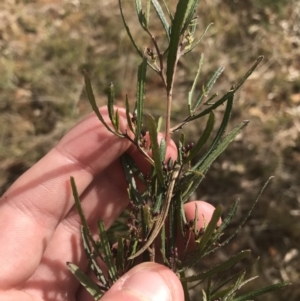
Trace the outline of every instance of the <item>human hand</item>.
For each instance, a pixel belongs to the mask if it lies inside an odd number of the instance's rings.
[[[0,201],[0,268],[0,301],[13,301],[17,300],[28,301],[93,300],[91,296],[82,288],[66,266],[66,261],[73,262],[83,270],[87,270],[87,262],[83,248],[79,229],[80,219],[76,210],[69,181],[71,175],[75,178],[83,209],[92,231],[96,233],[96,222],[100,219],[104,221],[105,226],[109,227],[125,208],[129,201],[126,189],[126,184],[119,158],[125,152],[129,153],[139,165],[147,164],[143,157],[128,140],[115,137],[101,124],[95,115],[91,114],[73,128],[49,153],[18,179],[2,197]],[[101,300],[161,300],[184,301],[183,292],[177,276],[169,269],[161,265],[153,263],[144,263],[135,267],[117,281]],[[176,158],[176,146],[171,142],[167,150],[167,157]],[[119,110],[121,130],[126,128],[125,111]],[[210,219],[213,209],[208,205],[205,215],[206,221]],[[101,107],[101,112],[109,124],[106,108]]]

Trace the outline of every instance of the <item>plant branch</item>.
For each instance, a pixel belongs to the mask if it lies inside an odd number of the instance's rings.
[[[167,105],[166,124],[166,128],[165,137],[167,146],[170,140],[171,128],[171,115],[172,103],[173,91],[175,75],[177,67],[178,62],[180,57],[181,51],[180,53],[180,48],[179,46],[177,53],[177,55],[174,66],[174,71],[173,76],[169,89],[167,89]]]
[[[154,161],[144,149],[134,140],[127,134],[127,130],[124,135],[123,133],[123,137],[129,140],[132,144],[136,145],[136,146],[138,149],[145,157],[150,163],[152,165],[154,165]]]
[[[163,54],[160,51],[158,44],[154,35],[150,32],[148,28],[145,28],[145,30],[150,37],[155,48],[157,55],[159,59],[159,70],[157,70],[157,72],[160,76],[162,80],[165,87],[166,89],[167,85],[163,70],[164,70],[163,58]]]

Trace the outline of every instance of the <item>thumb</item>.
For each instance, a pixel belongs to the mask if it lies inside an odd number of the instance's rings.
[[[177,276],[171,270],[164,266],[153,262],[147,262],[136,266],[120,278],[103,297],[100,301],[113,301],[117,300],[128,301],[184,301],[184,293],[180,282]]]

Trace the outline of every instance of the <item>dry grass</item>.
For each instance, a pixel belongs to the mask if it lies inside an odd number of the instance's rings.
[[[300,175],[298,167],[300,163],[300,22],[300,2],[295,0],[268,1],[232,0],[216,1],[202,0],[199,13],[200,27],[204,30],[209,23],[214,23],[200,46],[190,57],[183,60],[178,71],[178,83],[174,107],[176,119],[182,117],[182,106],[186,92],[190,88],[201,51],[205,56],[203,82],[221,64],[227,68],[216,86],[218,91],[225,91],[241,77],[259,55],[265,55],[264,62],[245,84],[236,97],[236,105],[232,118],[232,125],[243,119],[251,119],[251,124],[239,138],[213,166],[199,190],[199,197],[214,203],[223,203],[225,208],[239,196],[242,201],[239,218],[269,175],[275,175],[275,179],[262,198],[250,221],[239,238],[223,255],[242,248],[252,248],[255,255],[262,256],[257,268],[260,275],[260,285],[273,283],[280,280],[291,281],[296,284],[273,297],[272,300],[300,300],[299,282],[300,270],[299,238],[300,230]],[[85,67],[92,76],[99,104],[105,104],[105,91],[108,83],[114,81],[118,99],[122,101],[126,92],[133,100],[135,89],[136,66],[140,59],[134,54],[121,23],[116,1],[56,1],[42,0],[24,1],[2,0],[0,6],[0,180],[2,193],[23,172],[48,151],[67,129],[90,110],[83,92],[83,83],[80,71]],[[148,88],[149,94],[147,107],[154,110],[155,115],[163,111],[159,82],[154,76],[150,76]],[[150,43],[138,29],[137,21],[127,7],[126,16],[142,48]],[[192,138],[199,133],[195,126],[187,135]],[[159,30],[154,26],[155,34],[160,35]]]

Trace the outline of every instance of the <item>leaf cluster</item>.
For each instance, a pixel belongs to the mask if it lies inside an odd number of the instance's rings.
[[[188,290],[194,282],[206,284],[206,289],[202,290],[202,300],[232,300],[237,301],[248,300],[288,284],[284,283],[258,290],[241,296],[237,296],[238,290],[253,278],[245,280],[245,269],[232,276],[226,275],[229,270],[250,255],[250,251],[246,250],[232,256],[223,262],[197,275],[188,278],[185,272],[204,258],[229,242],[234,235],[222,241],[223,233],[237,211],[238,201],[234,204],[220,226],[218,224],[222,214],[222,207],[218,205],[209,223],[199,230],[197,225],[198,207],[195,208],[195,219],[187,222],[182,205],[187,202],[200,184],[211,165],[249,122],[243,121],[226,134],[232,110],[235,93],[255,69],[262,60],[260,56],[243,77],[220,98],[217,94],[209,95],[212,88],[225,68],[219,67],[199,90],[199,80],[204,60],[204,54],[200,57],[198,69],[193,83],[186,99],[186,109],[187,115],[182,121],[171,128],[170,123],[174,82],[178,63],[181,57],[187,54],[201,41],[203,34],[196,39],[197,19],[196,10],[200,0],[179,0],[174,14],[164,1],[152,0],[135,0],[137,18],[142,30],[148,34],[151,46],[143,50],[137,45],[125,18],[122,1],[119,0],[121,17],[128,35],[141,60],[137,72],[136,98],[134,108],[130,108],[128,96],[125,100],[126,117],[128,126],[125,130],[120,128],[120,116],[118,110],[114,105],[114,87],[112,83],[108,90],[107,110],[109,115],[110,123],[105,121],[97,106],[88,74],[84,72],[86,91],[93,110],[103,125],[113,134],[134,144],[150,164],[150,172],[145,174],[139,170],[132,157],[126,154],[122,156],[121,161],[128,186],[129,206],[112,230],[106,230],[102,222],[98,222],[99,242],[93,239],[81,208],[74,178],[71,182],[76,205],[83,224],[81,231],[84,247],[89,264],[99,283],[94,282],[74,264],[68,263],[69,268],[95,299],[99,300],[115,281],[137,263],[137,256],[143,261],[160,261],[178,274],[184,288],[186,301],[190,299]],[[150,115],[145,116],[144,111],[147,100],[145,91],[147,71],[149,67],[160,77],[166,92],[166,129],[164,138],[159,141],[158,137],[163,118],[156,119]],[[206,124],[200,136],[192,143],[186,143],[183,128],[191,122],[205,118]],[[167,46],[164,50],[151,31],[150,18],[152,11],[164,29]],[[182,131],[177,146],[177,160],[166,159],[166,151],[171,135],[178,131]],[[179,254],[178,241],[184,241],[187,246],[192,238],[196,241],[196,249],[191,252],[187,250]],[[215,110],[222,105],[226,105],[219,127],[215,129]],[[251,209],[237,228],[236,233],[246,221],[264,188],[263,187]],[[105,262],[108,272],[103,271],[100,262]]]

